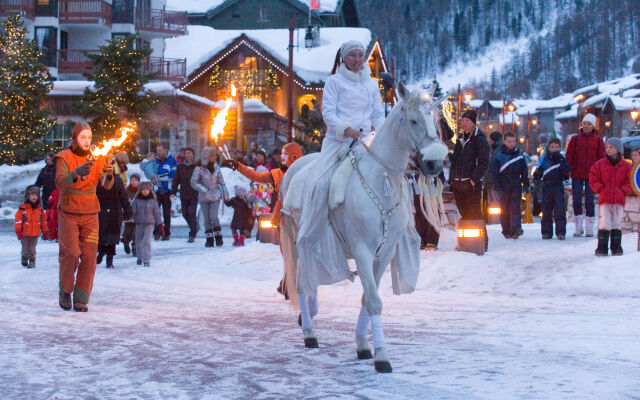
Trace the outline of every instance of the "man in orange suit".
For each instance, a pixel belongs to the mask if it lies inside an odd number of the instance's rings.
[[[73,307],[75,311],[84,312],[89,311],[87,306],[92,289],[96,268],[96,259],[98,243],[98,215],[100,208],[96,193],[98,183],[108,190],[113,186],[113,166],[107,163],[105,156],[89,162],[92,133],[90,126],[84,121],[74,126],[71,146],[55,155],[56,175],[55,184],[60,194],[58,224],[60,279],[59,306],[65,310],[71,310],[71,293],[73,293]]]

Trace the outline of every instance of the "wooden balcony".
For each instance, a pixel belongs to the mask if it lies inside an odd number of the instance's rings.
[[[60,49],[58,52],[58,70],[59,74],[80,74],[84,72],[90,72],[93,68],[94,64],[92,60],[87,57],[86,53],[99,54],[99,50],[76,50]]]
[[[186,75],[186,59],[173,59],[157,57],[149,57],[147,61],[143,64],[143,73],[148,74],[153,73],[157,75],[153,78],[156,80],[177,81],[178,82],[183,80]]]
[[[144,31],[173,36],[180,35],[185,35],[187,30],[188,20],[186,12],[179,12],[167,11],[159,9],[154,9],[138,8],[136,11],[136,29],[140,31]]]
[[[7,17],[12,15],[16,13],[22,14],[23,18],[28,19],[33,19],[35,15],[35,1],[31,0],[0,0],[0,17]]]
[[[110,4],[104,1],[96,0],[60,0],[59,17],[60,24],[93,24],[111,26],[112,13],[112,9]]]

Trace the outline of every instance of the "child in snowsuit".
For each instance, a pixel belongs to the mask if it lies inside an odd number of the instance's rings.
[[[124,228],[122,238],[125,253],[128,254],[132,253],[133,256],[136,256],[135,231],[135,225],[134,220],[130,219],[124,221]],[[140,183],[140,175],[136,174],[132,174],[129,179],[129,184],[126,189],[127,195],[130,201],[133,200],[138,191],[138,187]]]
[[[598,246],[595,252],[596,256],[608,256],[608,246],[610,237],[610,248],[614,256],[624,255],[621,243],[622,236],[621,223],[625,201],[625,196],[631,193],[630,177],[631,167],[629,163],[622,158],[623,148],[620,138],[611,137],[607,140],[605,146],[605,158],[599,160],[591,167],[589,175],[589,184],[594,193],[599,194],[598,206]]]
[[[506,132],[500,150],[491,161],[491,166],[492,180],[499,193],[500,200],[502,233],[507,238],[517,239],[523,232],[521,226],[521,203],[522,193],[529,193],[528,169],[523,155],[516,147],[516,138],[514,132]]]
[[[151,246],[154,228],[162,226],[162,214],[154,193],[153,194],[151,182],[146,181],[139,184],[139,189],[131,204],[133,216],[133,220],[135,224],[135,236],[137,255],[137,265],[142,265],[144,262],[144,267],[150,267],[151,253]]]
[[[570,167],[567,161],[560,152],[561,146],[560,139],[554,138],[549,141],[548,148],[548,153],[542,163],[537,169],[534,175],[535,182],[542,182],[542,215],[541,225],[542,239],[551,239],[553,235],[553,222],[555,219],[556,229],[555,228],[556,237],[560,240],[564,240],[566,235],[566,217],[564,193],[564,187],[563,182],[570,178]]]
[[[22,267],[35,268],[36,254],[36,247],[38,239],[41,233],[46,235],[47,231],[46,217],[40,203],[40,188],[36,186],[29,186],[26,191],[24,202],[18,209],[15,215],[15,232],[22,245],[21,260]]]
[[[232,235],[234,239],[233,246],[244,246],[245,235],[245,231],[249,228],[252,216],[252,210],[249,204],[247,192],[247,189],[237,185],[234,187],[235,193],[235,197],[225,201],[226,205],[234,209],[234,213],[231,224]]]
[[[54,189],[47,200],[49,207],[45,212],[47,220],[48,232],[45,239],[52,240],[57,240],[58,209],[59,195],[58,189]]]
[[[96,193],[100,204],[99,221],[99,234],[98,247],[97,264],[101,264],[103,258],[106,254],[106,268],[114,268],[113,259],[116,253],[116,246],[120,241],[120,234],[122,226],[122,221],[130,218],[131,214],[131,210],[129,200],[123,183],[119,175],[114,175],[114,184],[109,190],[97,184]]]

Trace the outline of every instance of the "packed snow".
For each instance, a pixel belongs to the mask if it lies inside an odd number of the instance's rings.
[[[249,239],[246,248],[232,248],[228,234],[232,210],[226,209],[222,220],[226,244],[221,248],[205,248],[201,233],[195,244],[186,244],[186,230],[178,217],[170,242],[154,242],[151,268],[139,267],[119,246],[113,271],[99,265],[88,314],[61,311],[57,304],[58,243],[39,241],[36,269],[21,268],[19,249],[11,220],[0,220],[0,336],[0,397],[5,398],[88,398],[263,399],[301,397],[308,398],[463,399],[627,399],[640,397],[640,342],[636,339],[640,326],[640,259],[634,234],[623,235],[624,257],[595,258],[595,238],[573,238],[570,226],[567,241],[541,241],[539,224],[524,225],[525,235],[517,241],[503,239],[498,225],[489,226],[490,251],[482,257],[456,251],[453,232],[444,231],[438,251],[421,252],[421,274],[415,294],[393,297],[389,273],[383,279],[380,290],[384,304],[383,319],[394,373],[387,375],[375,374],[371,361],[358,361],[355,356],[354,329],[362,292],[359,280],[319,288],[320,313],[314,320],[321,349],[305,350],[296,312],[275,290],[283,270],[279,247]],[[4,199],[33,182],[43,162],[23,167],[0,166],[0,191]],[[222,169],[228,186],[248,184],[238,173]],[[138,165],[130,165],[129,173],[139,172]]]

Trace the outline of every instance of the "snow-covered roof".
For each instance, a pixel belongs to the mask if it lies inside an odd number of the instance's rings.
[[[640,97],[640,88],[636,89],[630,89],[625,91],[622,96],[623,97],[627,98]]]
[[[557,115],[555,119],[558,120],[573,119],[577,118],[577,114],[578,106],[579,105],[576,104],[572,105],[571,109],[561,113]]]
[[[189,25],[187,35],[166,39],[165,57],[170,58],[187,58],[187,77],[208,62],[214,56],[243,34],[266,50],[283,65],[288,65],[288,53],[289,33],[288,29],[240,30],[217,30],[208,26]],[[372,40],[372,33],[366,28],[320,28],[320,46],[309,49],[304,47],[305,29],[296,29],[294,33],[294,42],[296,46],[293,56],[294,72],[302,79],[308,83],[315,82],[322,82],[328,77],[333,66],[335,55],[342,43],[348,40],[357,40],[363,43],[366,48]]]
[[[602,82],[584,87],[577,90],[572,93],[574,97],[587,92],[596,92],[600,94],[606,93],[615,94],[619,94],[626,90],[640,87],[640,74],[633,74],[620,78]]]
[[[205,13],[223,4],[226,0],[167,0],[167,10],[178,11],[185,11],[196,14],[201,13]],[[341,2],[338,0],[320,0],[320,12],[335,12]],[[308,7],[310,6],[311,0],[293,0]]]
[[[490,100],[488,101],[490,105],[490,106],[496,109],[501,109],[504,105],[504,101],[502,100]]]
[[[481,107],[483,104],[485,100],[477,99],[473,99],[468,102],[469,107],[476,109]]]
[[[605,93],[601,93],[597,95],[590,97],[582,103],[582,106],[585,107],[593,106],[602,105],[609,95],[609,91]]]
[[[145,89],[149,90],[158,96],[162,97],[169,96],[177,96],[190,98],[190,99],[210,107],[215,107],[216,103],[206,98],[177,89],[168,82],[164,81],[159,82],[154,82],[145,84]],[[54,81],[52,89],[48,94],[50,96],[82,96],[86,87],[93,87],[94,83],[92,81],[80,80],[72,80],[70,81]]]
[[[243,105],[243,113],[275,113],[272,109],[268,108],[264,103],[257,99],[245,99]],[[225,100],[220,100],[215,102],[213,106],[218,109],[222,109],[225,104]],[[233,101],[230,108],[234,109],[237,108],[237,101]]]
[[[517,110],[517,114],[520,116],[524,116],[528,114],[536,114],[542,111],[546,110],[561,109],[569,107],[574,102],[572,94],[564,94],[548,100],[519,100],[520,106]]]
[[[620,96],[614,95],[610,95],[604,103],[603,108],[607,103],[611,103],[616,111],[630,111],[636,109],[640,106],[640,99],[630,98],[625,98]]]

